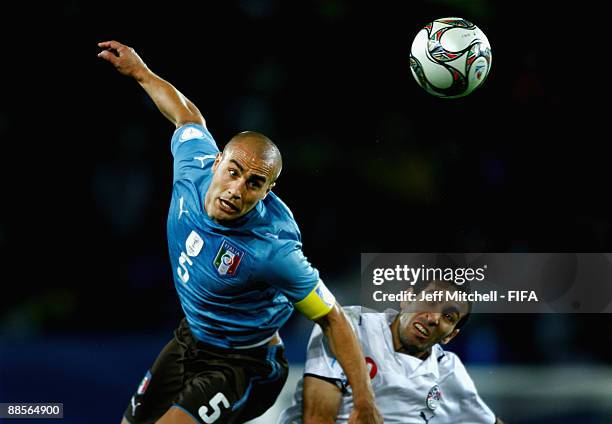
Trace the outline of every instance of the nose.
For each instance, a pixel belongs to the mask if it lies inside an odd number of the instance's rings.
[[[246,186],[246,181],[242,178],[238,178],[232,181],[231,181],[228,187],[227,191],[231,198],[236,199],[240,199]]]
[[[439,323],[441,315],[441,313],[437,312],[428,312],[426,316],[428,325],[433,326],[437,326]]]

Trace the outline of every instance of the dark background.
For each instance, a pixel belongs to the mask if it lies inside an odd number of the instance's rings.
[[[610,161],[607,132],[607,68],[601,60],[606,48],[596,3],[451,1],[383,2],[246,0],[242,1],[102,4],[68,1],[51,6],[28,5],[3,9],[12,26],[3,29],[0,135],[3,147],[2,187],[4,202],[0,227],[4,295],[0,297],[0,401],[44,401],[53,393],[84,417],[88,412],[74,405],[82,392],[91,391],[110,418],[119,415],[145,370],[178,322],[181,313],[167,256],[165,225],[171,189],[170,123],[163,118],[140,87],[97,57],[97,42],[114,39],[134,47],[152,70],[171,82],[199,107],[220,147],[239,130],[262,131],[278,144],[286,164],[275,191],[291,208],[302,230],[305,253],[343,305],[358,302],[360,252],[611,252],[612,235],[609,201]],[[612,320],[605,314],[477,316],[452,346],[468,364],[605,365],[611,363]],[[424,93],[411,76],[408,58],[413,37],[428,21],[445,16],[461,16],[476,23],[491,40],[493,69],[483,87],[464,99],[441,100]],[[291,361],[301,362],[310,323],[295,314],[283,331]],[[584,412],[591,423],[604,418]]]

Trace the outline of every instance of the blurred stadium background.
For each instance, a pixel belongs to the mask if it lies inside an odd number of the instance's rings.
[[[220,147],[236,132],[250,128],[268,134],[281,148],[285,164],[276,192],[291,207],[303,232],[304,250],[343,305],[359,303],[359,252],[611,252],[612,244],[609,150],[606,145],[606,109],[597,105],[608,78],[601,63],[596,3],[506,2],[440,0],[389,2],[244,0],[240,1],[102,4],[71,0],[35,7],[29,4],[5,6],[4,17],[16,23],[15,30],[3,29],[3,101],[0,105],[0,136],[3,142],[2,184],[4,201],[0,224],[4,290],[0,300],[0,402],[64,402],[66,423],[116,423],[134,390],[181,317],[166,252],[165,223],[171,188],[171,162],[168,141],[173,130],[138,86],[96,58],[96,42],[113,38],[133,46],[153,71],[175,84],[199,107]],[[477,315],[449,348],[458,353],[470,369],[484,399],[509,423],[612,423],[612,319],[606,314]],[[411,78],[408,57],[412,39],[425,23],[443,16],[460,16],[475,22],[487,35],[493,47],[493,67],[485,86],[463,100],[441,101],[425,94]],[[311,323],[296,314],[282,330],[293,374],[277,407],[259,423],[273,423],[279,407],[289,402],[303,359]]]

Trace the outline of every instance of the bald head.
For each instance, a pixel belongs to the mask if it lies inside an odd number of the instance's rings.
[[[255,160],[261,161],[262,165],[268,168],[273,182],[276,180],[282,169],[282,159],[280,151],[274,143],[267,137],[260,133],[251,131],[245,131],[237,134],[227,143],[223,151],[223,155],[239,151],[249,156]]]

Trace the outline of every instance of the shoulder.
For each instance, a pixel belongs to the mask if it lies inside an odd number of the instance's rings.
[[[354,331],[362,325],[361,306],[345,306],[341,309],[343,309],[345,315],[353,327]]]
[[[432,352],[437,356],[439,364],[440,376],[440,380],[457,388],[461,387],[463,390],[472,391],[476,391],[475,386],[468,372],[460,358],[453,352],[443,350],[440,345],[435,345]]]
[[[207,139],[214,140],[209,130],[204,126],[198,123],[184,123],[176,128],[172,135],[172,139],[182,143],[186,142],[190,140],[201,139]]]
[[[195,123],[187,123],[175,129],[171,139],[171,150],[173,155],[175,156],[181,151],[200,151],[211,154],[216,154],[219,150],[213,137],[209,131],[205,126]],[[188,146],[188,149],[184,148]]]
[[[262,201],[264,207],[262,216],[263,220],[259,222],[258,228],[255,231],[269,243],[271,247],[269,261],[284,261],[291,257],[295,251],[301,251],[301,233],[291,211],[283,201],[273,193],[271,193]]]
[[[288,238],[295,238],[300,239],[300,233],[299,228],[292,212],[288,206],[274,193],[270,192],[263,202],[266,209],[266,215],[267,221],[277,232],[279,239]]]
[[[358,306],[344,306],[343,311],[353,326],[355,330],[361,332],[361,331],[368,332],[369,330],[378,331],[380,328],[380,324],[386,322],[386,318],[385,314],[357,305]]]
[[[457,371],[464,371],[465,368],[459,357],[453,352],[442,349],[444,348],[439,344],[435,344],[432,348],[432,354],[437,358],[441,372],[444,374],[449,374],[453,373]]]

